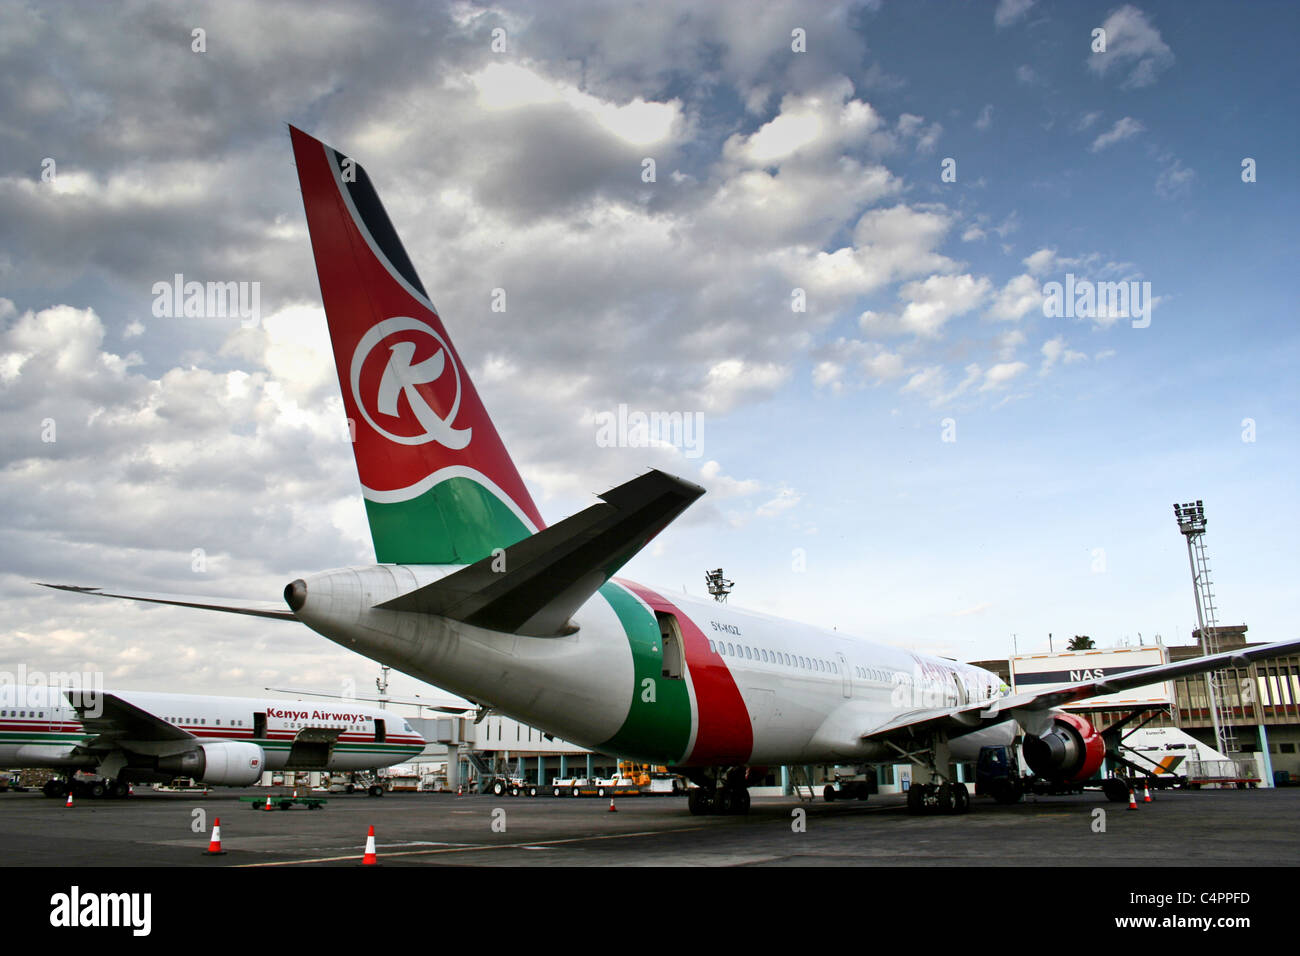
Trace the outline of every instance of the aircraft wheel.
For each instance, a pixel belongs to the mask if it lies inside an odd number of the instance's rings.
[[[1128,789],[1120,779],[1111,777],[1105,780],[1102,789],[1104,794],[1110,802],[1117,803],[1127,803],[1128,797]]]
[[[55,778],[51,778],[42,786],[42,791],[45,796],[51,798],[60,798],[66,796],[66,788],[63,782]]]
[[[89,788],[89,795],[93,798],[101,798],[105,796],[107,792],[107,788],[103,781],[95,781]]]
[[[970,811],[970,796],[968,788],[962,783],[953,784],[953,802],[954,800],[953,812],[957,814],[963,814]]]
[[[925,793],[926,787],[923,785],[912,784],[907,791],[907,807],[909,814],[918,815],[926,812]]]
[[[951,785],[947,784],[941,784],[937,789],[936,794],[937,802],[935,808],[939,813],[950,814],[955,812],[955,799]]]
[[[824,788],[823,793],[823,797],[826,802],[835,802],[837,795],[834,785],[827,784]]]

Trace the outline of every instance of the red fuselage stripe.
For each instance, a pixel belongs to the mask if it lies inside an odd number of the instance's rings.
[[[723,658],[710,649],[708,639],[687,615],[661,595],[642,586],[620,579],[619,583],[630,589],[653,609],[674,615],[683,639],[686,661],[695,697],[697,728],[694,745],[686,761],[694,765],[741,765],[747,762],[753,750],[753,730],[743,698]]]

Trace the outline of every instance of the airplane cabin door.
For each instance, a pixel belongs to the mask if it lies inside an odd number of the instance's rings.
[[[852,698],[853,690],[852,674],[844,653],[836,652],[837,657],[842,678],[842,696],[847,699]]]

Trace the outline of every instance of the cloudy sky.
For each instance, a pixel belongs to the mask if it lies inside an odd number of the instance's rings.
[[[965,659],[990,658],[1083,632],[1103,643],[1188,639],[1194,616],[1187,561],[1170,503],[1203,498],[1222,623],[1247,622],[1254,640],[1295,637],[1297,551],[1284,516],[1297,476],[1297,78],[1295,4],[969,2],[537,4],[99,3],[48,5],[0,0],[0,596],[0,669],[102,671],[109,686],[252,694],[269,685],[365,689],[377,669],[298,625],[74,597],[32,587],[33,580],[273,599],[301,573],[372,560],[285,123],[299,126],[364,163],[543,514],[555,521],[652,465],[701,483],[710,491],[625,572],[649,584],[702,594],[702,571],[721,565],[737,582],[733,603]],[[153,285],[185,280],[260,283],[260,320],[156,316]],[[692,416],[703,428],[691,443],[597,442],[600,420],[619,407]],[[1052,283],[1124,283],[1150,311],[1050,308]]]

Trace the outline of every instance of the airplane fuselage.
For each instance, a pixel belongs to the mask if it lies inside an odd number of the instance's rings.
[[[374,607],[459,570],[455,566],[381,565],[328,571],[307,578],[295,615],[314,630],[346,647],[567,740],[600,752],[677,766],[766,765],[873,762],[897,755],[883,744],[861,740],[863,728],[879,726],[906,712],[993,699],[1008,692],[997,675],[982,669],[684,595],[671,596],[619,578],[606,583],[573,617],[570,635],[541,637],[495,632],[443,617]],[[954,757],[973,760],[982,745],[1010,742],[1017,729],[1011,720],[951,740]]]
[[[234,741],[256,744],[265,754],[264,771],[284,770],[296,742],[305,729],[339,730],[338,737],[317,769],[346,772],[391,765],[419,754],[426,744],[401,716],[390,711],[345,701],[330,705],[298,701],[105,690],[161,720],[192,735],[199,743]],[[78,714],[55,688],[0,684],[0,768],[96,769],[105,753],[94,743],[99,735],[84,724]],[[130,750],[132,741],[122,741]]]

